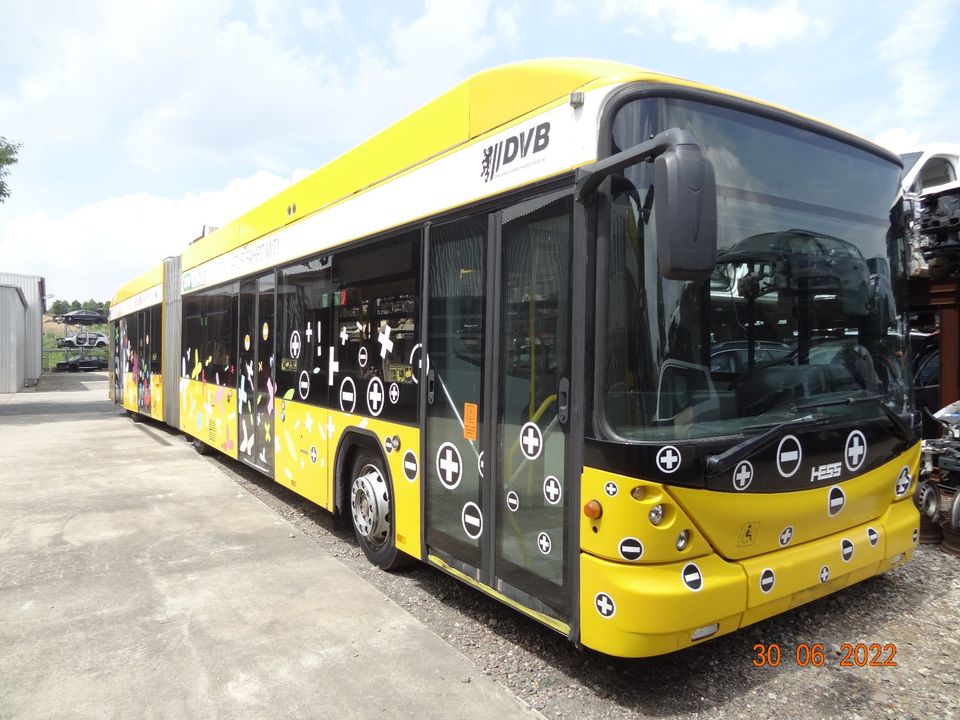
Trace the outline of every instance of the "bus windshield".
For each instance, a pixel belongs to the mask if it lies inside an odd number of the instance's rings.
[[[675,126],[686,130],[700,143],[716,171],[719,253],[710,279],[693,282],[663,279],[659,274],[653,201],[653,164],[641,163],[613,180],[609,221],[608,284],[602,359],[602,413],[607,431],[618,439],[659,441],[743,434],[810,414],[840,423],[882,416],[878,402],[855,402],[875,395],[897,414],[906,411],[905,350],[905,251],[898,201],[900,167],[892,161],[836,139],[765,117],[688,99],[643,99],[624,104],[613,121],[613,153]]]

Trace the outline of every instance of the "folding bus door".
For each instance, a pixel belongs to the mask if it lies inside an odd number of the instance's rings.
[[[480,215],[429,228],[426,353],[428,360],[425,446],[426,542],[430,556],[535,611],[562,621],[570,616],[567,586],[567,556],[567,483],[576,480],[567,470],[567,412],[569,393],[571,283],[570,279],[572,199],[566,191],[536,197],[490,215]]]

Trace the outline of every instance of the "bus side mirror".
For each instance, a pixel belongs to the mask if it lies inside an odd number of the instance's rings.
[[[654,165],[654,205],[660,273],[667,278],[677,280],[703,280],[709,277],[715,265],[717,242],[717,196],[714,172],[711,164],[697,144],[677,144],[656,157]]]

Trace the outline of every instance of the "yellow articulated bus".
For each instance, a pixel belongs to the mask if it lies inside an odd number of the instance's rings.
[[[349,515],[365,556],[385,570],[415,559],[429,563],[596,651],[627,658],[667,653],[738,629],[896,567],[913,555],[919,516],[911,500],[919,459],[904,370],[906,270],[897,156],[836,128],[748,98],[621,64],[563,59],[506,66],[478,74],[216,232],[121,291],[114,305],[118,403],[157,418],[157,396],[163,392],[163,420],[190,435],[199,451],[219,450],[331,511]]]

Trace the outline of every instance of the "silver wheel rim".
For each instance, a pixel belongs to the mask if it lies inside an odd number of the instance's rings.
[[[383,546],[387,541],[390,526],[389,495],[388,485],[379,469],[371,463],[363,466],[358,477],[353,481],[351,492],[351,510],[353,523],[359,535],[365,539],[370,545],[378,548]]]

